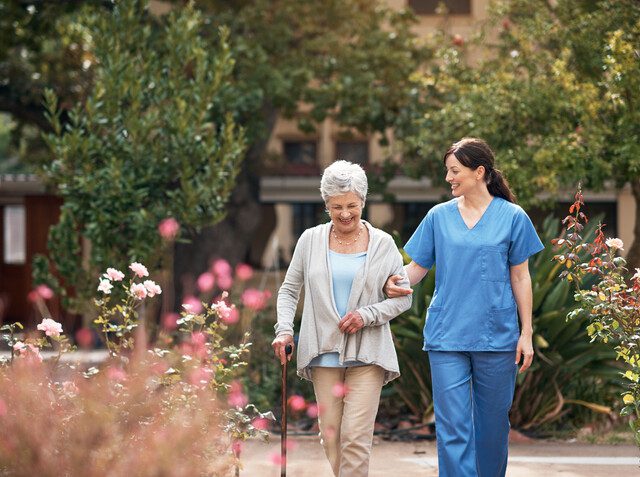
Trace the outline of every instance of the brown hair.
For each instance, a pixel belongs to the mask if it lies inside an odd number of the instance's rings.
[[[508,182],[500,170],[495,168],[495,155],[489,146],[484,140],[477,138],[467,137],[453,144],[446,152],[443,157],[443,162],[446,162],[446,158],[452,153],[463,166],[476,170],[480,166],[484,166],[485,172],[484,179],[487,185],[488,190],[491,195],[499,197],[516,204],[516,198],[509,186]]]

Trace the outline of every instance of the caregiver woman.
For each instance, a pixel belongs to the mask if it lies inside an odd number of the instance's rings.
[[[298,241],[284,281],[278,293],[276,335],[273,346],[276,355],[284,364],[286,344],[293,344],[294,318],[301,288],[306,291],[298,341],[297,372],[301,377],[312,380],[319,411],[319,425],[322,445],[336,477],[367,477],[374,425],[382,386],[400,375],[389,323],[390,320],[411,306],[411,297],[387,298],[381,292],[388,276],[394,274],[404,274],[401,256],[391,236],[361,219],[368,187],[366,175],[360,166],[344,161],[336,161],[324,171],[321,182],[321,194],[331,221],[306,230]],[[408,280],[404,277],[403,285],[408,287]]]
[[[512,403],[517,367],[521,360],[520,373],[530,367],[533,357],[532,334],[532,290],[527,258],[544,249],[528,216],[515,202],[515,198],[501,172],[494,167],[494,153],[484,141],[474,138],[464,138],[450,147],[443,156],[447,180],[454,198],[431,209],[405,246],[405,251],[413,260],[405,267],[412,285],[422,280],[432,266],[436,264],[435,290],[427,315],[424,333],[424,350],[428,352],[431,367],[440,476],[462,477],[471,476],[492,477],[505,476],[508,455],[509,411]],[[397,277],[390,277],[385,288],[386,295],[393,297],[411,293],[410,289],[399,287],[394,282]]]

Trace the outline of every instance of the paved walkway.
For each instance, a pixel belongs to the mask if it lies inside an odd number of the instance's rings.
[[[640,454],[635,446],[625,445],[590,445],[542,441],[531,444],[511,444],[507,477],[551,477],[555,476],[570,477],[613,477],[623,475],[640,475]],[[390,477],[437,476],[437,454],[435,442],[430,441],[410,442],[388,442],[376,439],[374,444],[369,477]],[[333,477],[317,437],[295,437],[290,439],[291,448],[288,452],[287,475],[293,477]],[[279,465],[276,461],[280,451],[279,435],[273,435],[268,443],[253,441],[246,443],[242,453],[244,469],[240,472],[241,477],[277,477],[281,474]]]

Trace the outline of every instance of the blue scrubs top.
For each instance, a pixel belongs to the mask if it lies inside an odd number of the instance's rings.
[[[429,269],[436,263],[435,291],[427,313],[424,331],[424,351],[516,351],[519,332],[517,309],[510,281],[509,267],[521,263],[544,248],[529,218],[522,208],[499,197],[494,197],[478,222],[472,229],[468,228],[459,211],[457,198],[436,206],[429,211],[403,249],[420,266]]]

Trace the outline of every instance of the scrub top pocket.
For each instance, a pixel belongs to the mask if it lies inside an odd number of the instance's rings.
[[[491,310],[489,318],[489,327],[487,335],[488,343],[489,347],[493,348],[502,349],[506,347],[516,347],[519,336],[519,331],[517,309],[518,308],[514,305],[508,307]]]
[[[507,249],[494,246],[483,246],[480,252],[481,266],[481,276],[483,281],[498,282],[504,282],[508,281],[509,277],[507,253]]]

